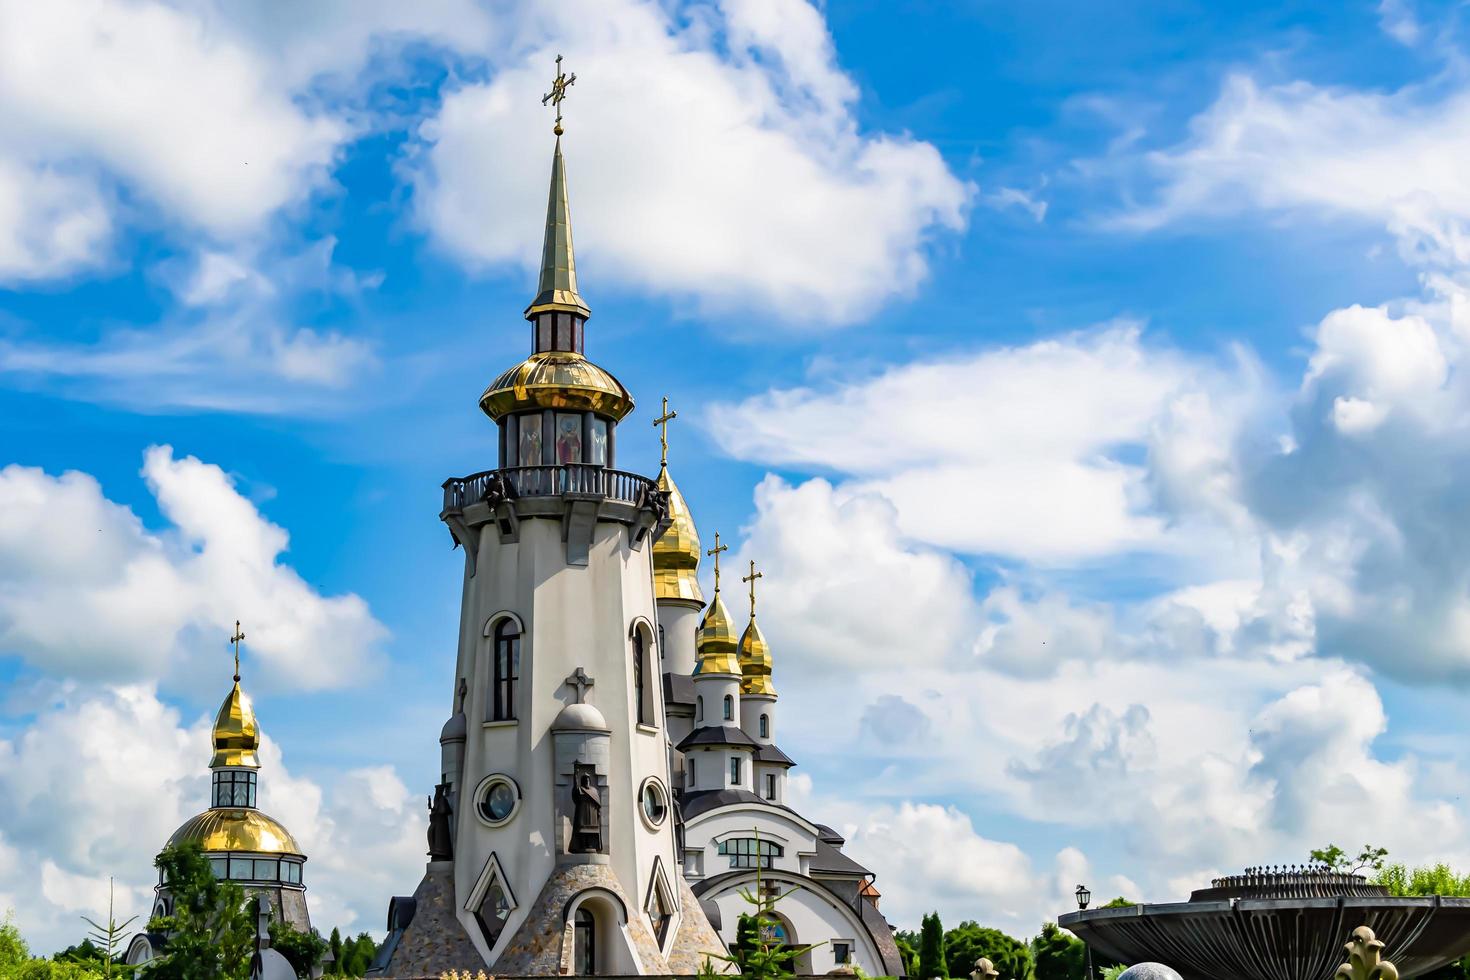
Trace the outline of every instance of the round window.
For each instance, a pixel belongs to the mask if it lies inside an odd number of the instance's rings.
[[[519,802],[519,793],[515,784],[508,776],[496,775],[487,778],[481,785],[477,799],[478,814],[483,821],[492,825],[499,825],[509,820],[514,814]]]
[[[650,779],[644,783],[641,794],[641,801],[644,820],[654,827],[662,824],[667,814],[667,805],[662,787],[656,780]]]

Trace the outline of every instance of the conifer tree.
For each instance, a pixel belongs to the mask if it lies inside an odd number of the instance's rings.
[[[921,924],[919,952],[919,980],[933,980],[933,978],[948,978],[949,974],[946,962],[944,944],[944,932],[939,915],[936,911],[923,917]]]

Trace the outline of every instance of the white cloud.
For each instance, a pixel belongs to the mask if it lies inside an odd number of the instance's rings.
[[[410,166],[422,222],[448,249],[474,265],[530,265],[539,253],[550,148],[528,153],[525,134],[545,134],[551,120],[539,104],[554,53],[562,52],[580,80],[569,98],[566,147],[579,255],[603,283],[617,280],[660,294],[687,295],[715,308],[759,306],[809,322],[848,322],[914,286],[926,275],[925,244],[936,231],[961,229],[971,189],[952,175],[935,147],[902,135],[861,135],[851,108],[857,89],[836,65],[830,36],[816,8],[798,0],[730,3],[684,22],[655,2],[621,0],[614,4],[569,3],[541,9],[517,39],[515,60],[504,62],[488,84],[467,85],[446,95],[440,113],[422,126],[423,154]]]
[[[250,651],[263,686],[288,684],[309,689],[348,683],[373,666],[386,632],[357,595],[324,597],[279,559],[288,542],[286,531],[264,519],[221,469],[190,457],[176,459],[170,447],[151,447],[146,454],[142,473],[170,527],[160,532],[148,531],[129,509],[108,501],[94,478],[74,470],[55,478],[40,470],[12,465],[0,470],[0,649],[22,656],[39,670],[60,676],[138,680],[159,677],[222,643],[228,625],[238,618],[249,623]]]

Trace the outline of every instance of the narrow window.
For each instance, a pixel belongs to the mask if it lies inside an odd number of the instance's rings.
[[[768,773],[765,778],[766,784],[766,788],[765,799],[774,801],[776,798],[776,778],[775,774]]]
[[[702,696],[698,696],[696,700],[696,722],[702,722],[704,717],[704,700]]]
[[[494,634],[492,712],[492,721],[515,719],[515,701],[519,667],[520,637],[519,628],[513,620],[506,618],[498,622]]]
[[[636,704],[636,719],[639,724],[648,724],[647,713],[647,700],[644,689],[645,677],[645,651],[644,632],[639,629],[634,632],[633,639],[634,671],[634,681]]]
[[[605,419],[594,417],[589,422],[588,462],[595,465],[604,466],[608,464],[607,454],[608,440],[608,424]]]
[[[732,786],[739,786],[741,783],[742,769],[741,764],[742,760],[736,757],[730,759],[730,781]]]
[[[769,738],[769,716],[766,714],[762,714],[759,719],[759,736],[762,738]]]
[[[661,662],[666,659],[665,636],[665,631],[663,625],[659,623],[658,630],[658,643]]]
[[[691,756],[686,759],[687,779],[688,786],[692,789],[697,784],[696,767],[696,760]]]
[[[723,716],[725,721],[733,721],[734,715],[734,705],[733,696],[727,694],[724,698],[724,711]]]
[[[840,965],[849,963],[851,955],[851,947],[849,943],[834,941],[832,945],[835,962]]]
[[[574,937],[574,972],[581,976],[596,976],[596,924],[592,912],[584,906],[579,908],[575,914]]]

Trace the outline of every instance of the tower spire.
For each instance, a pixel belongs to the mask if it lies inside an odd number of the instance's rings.
[[[566,98],[566,89],[576,81],[576,74],[568,76],[561,71],[562,56],[557,55],[557,72],[551,91],[544,96],[542,102],[554,106],[557,114],[554,129],[556,136],[537,296],[524,313],[528,319],[542,312],[567,312],[585,318],[590,316],[590,309],[578,293],[565,165],[559,141],[563,132],[561,104]]]

